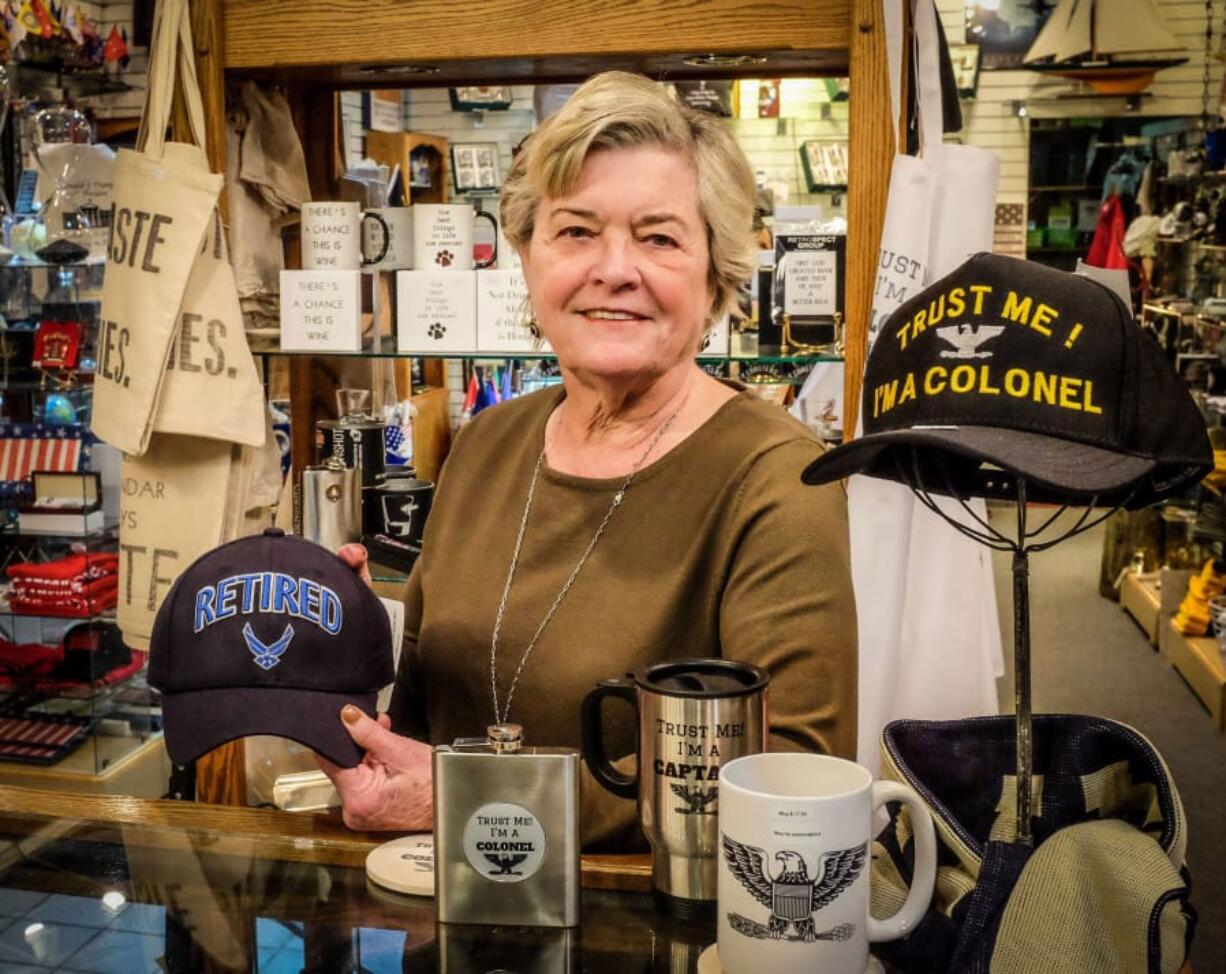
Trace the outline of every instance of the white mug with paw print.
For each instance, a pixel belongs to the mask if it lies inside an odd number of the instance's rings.
[[[491,223],[496,239],[497,223],[492,214],[476,210],[469,204],[416,204],[411,207],[413,215],[413,267],[419,271],[469,270],[489,267],[495,263],[498,249],[487,259],[476,261],[474,257],[475,236],[474,227],[476,219],[485,219]]]
[[[915,928],[927,910],[935,884],[936,848],[932,817],[914,790],[897,782],[875,781],[864,767],[841,758],[807,753],[765,753],[735,759],[722,765],[719,775],[718,960],[724,974],[864,974],[871,942],[899,939]],[[910,812],[915,846],[915,867],[909,897],[894,916],[879,920],[868,913],[873,810],[886,802],[902,802]]]

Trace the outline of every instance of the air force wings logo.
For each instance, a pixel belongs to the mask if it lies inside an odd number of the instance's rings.
[[[278,664],[294,635],[293,627],[287,624],[281,636],[274,642],[266,645],[257,638],[248,622],[241,631],[247,646],[254,657],[255,663],[265,670],[269,670]]]
[[[940,352],[941,358],[956,359],[978,359],[989,358],[994,354],[990,351],[981,351],[980,347],[1006,330],[1004,326],[996,326],[982,325],[977,328],[965,324],[937,328],[936,333],[940,339],[949,345],[953,350],[945,349]]]
[[[867,842],[849,849],[821,854],[819,862],[820,876],[815,880],[810,879],[804,859],[794,851],[780,851],[774,856],[782,868],[774,879],[767,874],[764,850],[738,842],[726,835],[722,835],[723,855],[732,875],[758,901],[771,911],[766,925],[735,913],[728,913],[729,924],[739,933],[752,938],[812,942],[819,940],[844,941],[855,935],[856,925],[848,923],[840,924],[829,930],[818,932],[813,914],[836,900],[860,875],[866,863]]]

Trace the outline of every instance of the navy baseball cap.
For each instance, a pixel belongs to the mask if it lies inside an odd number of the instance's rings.
[[[866,363],[863,390],[863,435],[820,456],[801,475],[806,484],[822,484],[858,473],[909,483],[932,493],[1007,498],[1015,496],[1017,478],[1026,479],[1028,500],[1061,504],[1094,501],[1104,506],[1143,507],[1200,480],[1213,468],[1213,455],[1200,411],[1153,336],[1143,330],[1117,295],[1095,280],[1014,258],[980,253],[912,298],[885,319]]]
[[[148,682],[162,692],[165,743],[173,762],[183,764],[228,741],[247,735],[267,734],[293,739],[342,767],[353,767],[364,755],[345,730],[338,713],[345,704],[354,704],[373,718],[377,693],[394,679],[392,639],[387,612],[374,592],[338,556],[313,542],[270,528],[260,535],[237,539],[205,553],[180,574],[158,611],[151,636]]]

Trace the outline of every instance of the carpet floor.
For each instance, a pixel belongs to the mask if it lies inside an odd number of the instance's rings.
[[[1180,675],[1151,647],[1141,630],[1117,604],[1101,597],[1097,591],[1102,540],[1101,526],[1031,557],[1030,588],[1033,698],[1035,712],[1069,712],[1101,715],[1129,724],[1146,735],[1166,759],[1185,805],[1189,828],[1189,865],[1193,880],[1193,903],[1200,915],[1191,957],[1197,974],[1226,970],[1226,796],[1226,740]],[[1002,712],[1013,710],[1011,577],[1009,555],[993,556],[998,602],[1008,672],[998,685]]]

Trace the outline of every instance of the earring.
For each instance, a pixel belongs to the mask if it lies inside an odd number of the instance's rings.
[[[534,339],[539,342],[543,337],[542,333],[540,329],[538,320],[534,314],[526,323],[526,327]]]

